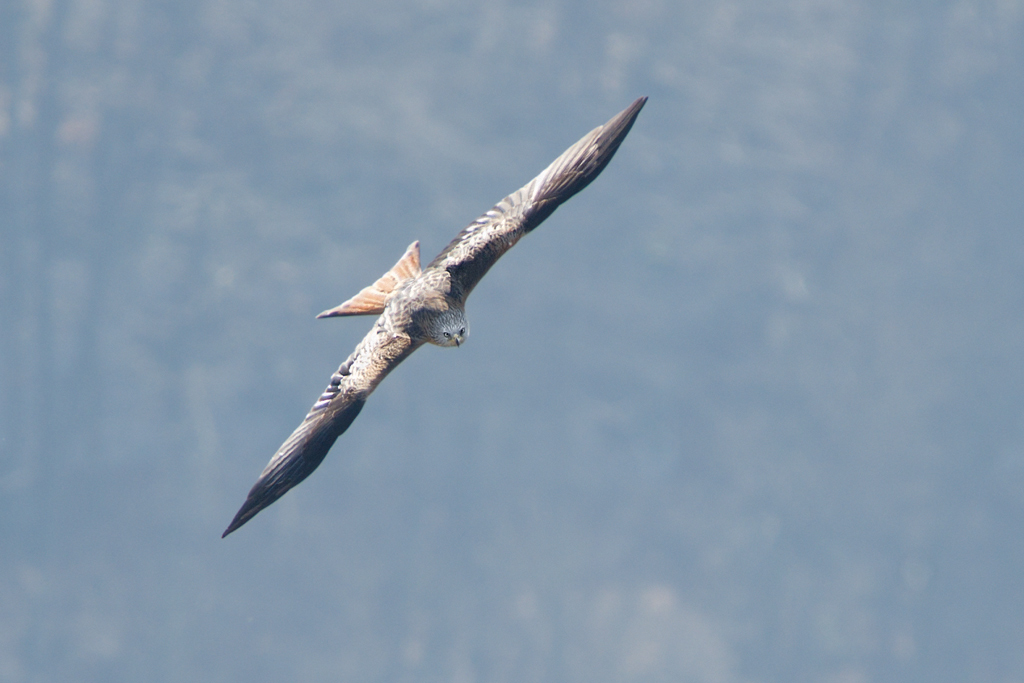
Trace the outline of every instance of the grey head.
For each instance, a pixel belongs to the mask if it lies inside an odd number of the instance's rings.
[[[424,329],[427,335],[427,342],[444,347],[459,346],[466,341],[469,331],[469,324],[465,317],[464,309],[460,306],[450,304],[445,311],[429,316],[424,322]]]

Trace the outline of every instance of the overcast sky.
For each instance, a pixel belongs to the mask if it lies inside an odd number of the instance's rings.
[[[852,2],[847,0],[566,2],[328,2],[321,0],[11,0],[0,14],[0,681],[782,682],[1024,682],[1024,237],[1024,1]],[[468,300],[472,335],[461,349],[422,348],[385,381],[315,474],[226,540],[219,539],[256,477],[372,322],[368,319],[314,320],[382,274],[416,238],[429,260],[466,224],[536,174],[569,145],[643,94],[651,98],[606,172],[501,260]]]

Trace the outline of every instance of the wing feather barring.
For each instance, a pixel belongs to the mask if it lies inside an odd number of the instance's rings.
[[[508,196],[458,234],[437,257],[421,270],[418,241],[411,244],[395,266],[370,286],[337,307],[324,311],[317,318],[374,314],[379,316],[372,329],[332,376],[328,386],[301,423],[270,460],[222,537],[227,536],[308,476],[318,467],[335,441],[353,422],[371,393],[390,371],[424,343],[457,347],[465,341],[469,330],[464,308],[467,297],[486,272],[515,243],[545,220],[556,208],[594,180],[608,164],[629,131],[647,98],[643,96],[602,126],[592,130],[522,188]]]

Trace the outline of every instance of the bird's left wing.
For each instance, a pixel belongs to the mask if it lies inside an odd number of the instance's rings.
[[[369,395],[390,371],[422,344],[403,334],[395,334],[389,331],[383,316],[356,349],[332,376],[329,385],[298,427],[273,456],[250,491],[246,499],[222,537],[226,537],[303,480],[318,467],[335,441],[354,421]]]
[[[522,188],[504,199],[462,231],[426,268],[443,268],[450,273],[453,296],[463,301],[495,262],[523,236],[535,228],[564,202],[583,189],[599,175],[611,159],[628,133],[647,98],[642,96],[605,124],[594,129],[562,154],[535,178]]]

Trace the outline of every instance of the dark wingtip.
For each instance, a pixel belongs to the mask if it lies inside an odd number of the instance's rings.
[[[533,197],[532,220],[527,232],[537,226],[561,204],[586,187],[602,173],[628,134],[648,98],[644,95],[602,125],[596,128],[567,150],[548,167],[556,171],[550,175],[542,174],[543,184]]]
[[[644,106],[648,100],[648,96],[641,96],[635,100],[632,104],[617,115],[605,125],[606,132],[610,133],[609,137],[616,140],[620,144],[630,130],[640,111]],[[619,144],[614,144],[616,148]]]
[[[226,536],[230,534],[241,526],[246,522],[244,521],[239,521],[237,516],[228,527],[222,534],[221,539],[226,538]]]
[[[245,502],[236,514],[231,523],[223,533],[221,537],[222,539],[242,526],[265,506],[253,501],[252,492]]]
[[[350,399],[345,403],[332,403],[331,408],[313,418],[307,417],[280,448],[249,492],[243,504],[222,536],[224,538],[242,526],[262,510],[269,506],[312,473],[320,464],[339,435],[348,428],[362,409],[365,400]]]
[[[270,505],[305,478],[318,466],[322,456],[312,464],[303,458],[301,453],[295,453],[289,458],[282,458],[276,467],[262,474],[250,491],[231,523],[222,535],[222,539],[241,527],[262,510]]]

